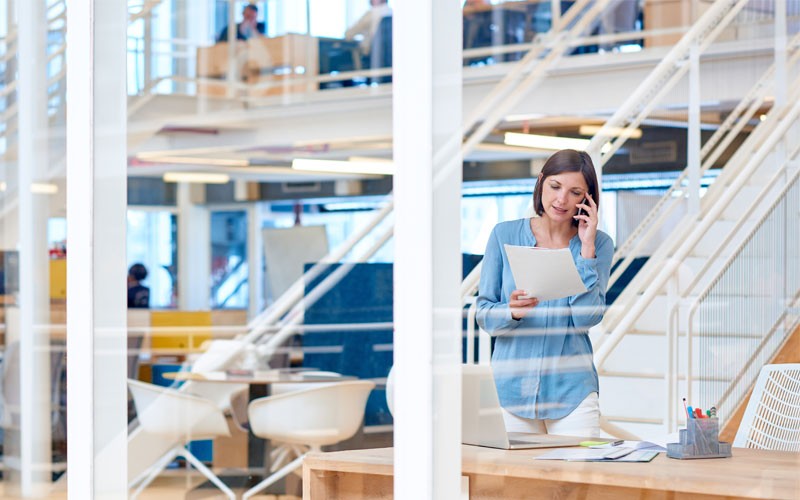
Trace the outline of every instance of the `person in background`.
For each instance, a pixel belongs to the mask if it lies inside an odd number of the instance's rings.
[[[597,229],[600,196],[596,174],[591,158],[587,153],[568,149],[556,152],[547,160],[537,180],[533,196],[533,209],[538,216],[498,223],[493,230],[486,246],[479,288],[477,321],[496,341],[492,357],[492,368],[508,432],[544,433],[577,436],[600,436],[599,386],[588,329],[602,320],[614,246],[610,237]],[[547,301],[525,296],[525,291],[516,287],[504,247],[505,244],[552,249],[568,249],[587,291],[576,295]]]
[[[386,17],[392,16],[392,9],[388,4],[388,0],[370,0],[371,8],[355,23],[346,31],[345,38],[350,39],[356,39],[360,40],[359,47],[363,55],[369,54],[372,46],[372,40],[377,30],[381,20]]]
[[[127,280],[128,286],[128,308],[149,308],[149,288],[140,283],[146,278],[148,273],[146,267],[140,263],[134,263],[129,269]]]
[[[465,9],[466,8],[479,7],[486,6],[490,5],[488,1],[486,0],[466,0],[464,4]]]
[[[243,15],[243,20],[237,24],[237,40],[247,40],[254,37],[262,36],[266,33],[265,22],[257,22],[258,10],[258,6],[251,4],[244,6]],[[216,42],[225,42],[229,40],[228,31],[228,26],[226,25],[221,32]]]

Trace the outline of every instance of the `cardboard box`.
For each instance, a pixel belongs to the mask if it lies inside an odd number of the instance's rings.
[[[257,74],[274,72],[275,68],[286,68],[295,73],[317,75],[319,65],[319,42],[316,38],[305,35],[293,34],[292,33],[272,38],[260,37],[247,40],[247,50],[246,63],[248,70]]]
[[[697,1],[698,12],[692,13],[692,0],[646,0],[644,4],[643,20],[645,30],[680,27],[689,27],[710,7],[710,3],[705,1]],[[673,45],[681,39],[684,34],[676,33],[677,34],[649,36],[644,39],[645,47]]]
[[[196,72],[198,77],[223,78],[227,76],[229,64],[229,44],[226,42],[221,42],[209,47],[199,47],[197,50]],[[247,58],[247,45],[238,41],[235,48],[235,61],[239,70],[239,75],[243,71]]]

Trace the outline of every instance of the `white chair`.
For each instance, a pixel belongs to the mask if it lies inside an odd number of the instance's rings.
[[[294,391],[255,400],[251,402],[248,409],[250,426],[256,436],[285,443],[309,446],[310,451],[321,451],[321,447],[338,443],[351,437],[358,431],[362,421],[368,396],[375,385],[373,382],[361,380],[325,384],[318,387]],[[301,466],[305,453],[303,454],[246,492],[242,498],[245,500],[256,494]]]
[[[776,364],[764,366],[761,370],[732,446],[782,451],[800,452],[800,364]]]
[[[181,456],[228,496],[231,500],[235,500],[235,494],[207,467],[185,448],[185,444],[192,440],[201,439],[209,439],[219,436],[229,436],[229,431],[222,410],[211,401],[174,390],[135,380],[128,380],[128,386],[132,394],[137,411],[139,423],[145,432],[158,436],[165,441],[177,443],[158,459],[149,469],[146,474],[131,483],[129,487],[138,486],[130,498],[134,499],[176,458]]]
[[[320,381],[310,382],[279,382],[271,384],[270,389],[270,395],[273,396],[286,393],[319,387],[332,383],[336,383],[336,379],[343,376],[338,373],[329,371],[312,370],[302,372],[302,376],[321,380]],[[295,458],[304,455],[308,450],[308,446],[299,444],[273,442],[273,448],[270,453],[270,472],[275,472],[286,464],[290,462]],[[234,414],[241,410],[238,408],[241,404],[241,398],[237,398],[232,403],[234,410]],[[330,377],[331,381],[325,381],[325,379]]]

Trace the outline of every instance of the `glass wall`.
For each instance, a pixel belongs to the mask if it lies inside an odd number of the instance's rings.
[[[128,210],[127,221],[127,255],[128,267],[138,264],[144,265],[147,275],[140,284],[149,288],[149,297],[148,308],[177,308],[178,285],[177,280],[177,214],[159,209],[147,210],[138,210]]]
[[[211,213],[211,308],[247,309],[248,304],[249,278],[249,265],[247,255],[247,227],[247,211],[216,211]]]

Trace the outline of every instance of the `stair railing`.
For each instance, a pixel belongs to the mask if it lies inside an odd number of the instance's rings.
[[[704,174],[712,167],[764,104],[768,94],[773,88],[775,66],[773,63],[743,99],[737,105],[702,147],[700,153],[702,162],[700,174]],[[610,277],[609,287],[613,286],[645,246],[652,242],[653,238],[664,226],[676,207],[681,203],[676,194],[683,190],[689,176],[688,166],[681,173],[673,184],[643,219],[626,240],[616,251],[612,263],[612,268],[622,260]],[[800,59],[800,51],[796,50],[800,41],[800,35],[796,35],[790,44],[790,49],[795,49],[788,63],[789,68],[795,66]],[[732,167],[731,162],[724,168],[728,169]],[[761,127],[760,122],[756,128]]]
[[[595,364],[601,367],[629,329],[655,297],[675,274],[679,266],[722,213],[727,208],[734,197],[747,182],[750,176],[764,161],[800,115],[800,101],[797,101],[782,115],[773,132],[764,141],[761,146],[748,161],[740,174],[727,187],[717,203],[707,209],[700,220],[691,228],[686,236],[677,242],[677,247],[664,262],[652,279],[648,280],[648,285],[639,298],[618,322],[605,341],[600,345],[595,354]]]
[[[729,418],[745,395],[747,390],[755,381],[761,366],[769,361],[785,339],[798,325],[800,317],[791,313],[800,296],[800,259],[797,252],[797,244],[800,240],[800,227],[797,222],[797,215],[800,211],[800,169],[796,168],[800,146],[796,146],[781,164],[770,182],[755,199],[754,205],[763,205],[778,184],[785,181],[785,186],[772,196],[775,200],[758,220],[749,237],[742,241],[723,265],[716,278],[699,293],[689,308],[687,332],[687,398],[692,400],[694,376],[693,352],[696,335],[703,339],[703,332],[716,332],[727,327],[736,328],[736,333],[751,333],[761,338],[755,350],[737,351],[728,344],[714,345],[711,359],[725,362],[704,368],[703,373],[721,375],[732,366],[740,367],[730,379],[729,384],[723,391],[701,388],[702,404],[716,406],[723,420]],[[759,307],[761,313],[756,324],[747,307],[731,307],[720,302],[733,292],[753,288],[769,296],[768,307]],[[760,275],[757,265],[767,258],[775,267],[782,266],[784,272]],[[699,324],[694,324],[697,314],[713,309],[712,317],[707,319],[701,314]],[[743,226],[749,215],[745,212],[733,232]],[[759,279],[766,280],[760,285],[754,285]],[[788,169],[795,167],[793,173]]]
[[[542,46],[537,49],[532,49],[498,85],[494,91],[488,95],[481,106],[486,109],[493,108],[492,103],[496,106],[509,106],[499,101],[504,96],[508,99],[518,99],[520,93],[530,91],[531,86],[539,82],[545,74],[543,70],[536,74],[535,78],[523,78],[525,71],[532,67],[539,68],[539,57],[546,48]],[[550,49],[551,54],[563,54],[573,39],[580,36],[583,30],[600,14],[601,8],[591,8],[586,19],[582,19],[564,35],[562,30],[572,22],[580,11],[589,4],[591,0],[578,0],[561,19],[561,23],[557,24],[553,29],[552,37],[557,41]],[[277,322],[287,310],[303,298],[303,283],[313,281],[315,275],[309,275],[316,266],[294,284],[276,303],[252,321],[250,325],[256,330],[267,327]],[[480,270],[480,263],[470,274],[462,287],[462,296],[472,295],[477,286]],[[389,201],[385,206],[367,226],[371,229],[376,227],[393,211],[393,202]],[[472,129],[480,118],[478,113],[466,121],[465,133]],[[377,237],[378,241],[388,241],[394,229],[390,226]],[[505,114],[496,114],[493,120],[485,120],[482,125],[493,128]],[[269,343],[278,345],[286,340],[287,336],[279,333]],[[461,147],[463,155],[470,152],[477,143],[468,144],[467,140]],[[347,253],[359,241],[352,238],[348,242]],[[549,67],[554,64],[557,58],[552,56],[545,64]],[[338,261],[342,257],[332,260],[327,257],[320,264]],[[596,6],[605,6],[609,0],[601,0]],[[476,131],[469,137],[477,137],[481,132]],[[259,339],[261,335],[253,332],[253,337]],[[359,240],[368,233],[359,234]]]

